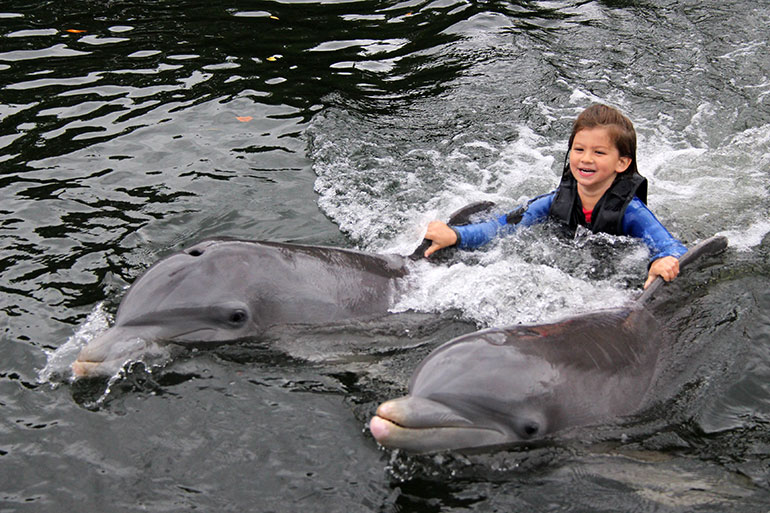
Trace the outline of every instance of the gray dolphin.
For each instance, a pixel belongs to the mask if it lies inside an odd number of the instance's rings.
[[[398,279],[406,275],[406,258],[396,255],[380,255],[339,248],[240,240],[210,239],[164,258],[148,269],[131,287],[119,306],[114,325],[83,348],[72,367],[75,376],[111,375],[129,361],[137,359],[159,342],[170,342],[178,344],[222,343],[256,335],[270,325],[296,323],[325,323],[386,314],[398,291]]]
[[[421,362],[410,380],[409,395],[382,403],[369,424],[370,431],[382,446],[414,452],[428,452],[496,446],[540,437],[568,427],[592,424],[638,411],[655,376],[659,351],[669,340],[669,335],[645,306],[662,281],[659,277],[634,303],[627,307],[592,312],[553,323],[483,330],[456,338],[440,346]],[[700,256],[723,250],[727,244],[725,237],[715,237],[698,244],[679,260],[681,268]]]
[[[112,375],[128,362],[155,351],[159,341],[181,344],[226,343],[257,335],[269,326],[284,324],[320,324],[385,315],[398,293],[398,279],[407,275],[407,257],[368,253],[349,249],[270,242],[214,238],[202,242],[165,258],[155,264],[133,284],[119,306],[114,326],[87,344],[72,365],[74,376]],[[492,202],[478,202],[467,205],[451,214],[448,222],[454,225],[466,224],[477,214],[494,206]],[[416,250],[408,259],[415,260],[421,256],[427,246]]]

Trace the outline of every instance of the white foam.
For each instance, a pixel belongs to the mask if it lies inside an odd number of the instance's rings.
[[[420,260],[411,270],[405,294],[394,307],[395,311],[413,310],[435,312],[442,312],[452,309],[458,309],[465,318],[481,326],[497,326],[552,321],[581,312],[619,306],[629,301],[632,293],[620,287],[614,281],[586,279],[580,271],[574,275],[566,272],[557,266],[531,261],[527,255],[519,255],[514,247],[529,243],[525,241],[506,241],[473,253],[459,254],[463,261],[449,265],[435,265]],[[560,261],[564,267],[565,245],[546,240],[540,242],[535,250],[541,261]],[[629,269],[643,269],[645,256],[632,250],[623,260]],[[578,241],[572,243],[573,259],[584,260],[583,254],[589,250]]]
[[[640,162],[646,163],[645,174],[650,181],[649,204],[666,226],[676,225],[681,232],[710,232],[728,235],[731,245],[744,250],[759,244],[769,229],[770,201],[767,186],[767,169],[770,164],[770,125],[745,130],[732,136],[717,148],[677,147],[658,133],[644,143],[645,152],[640,157]],[[701,118],[705,109],[693,118],[695,125],[710,122]]]
[[[321,208],[364,250],[409,254],[419,244],[431,219],[447,219],[452,212],[474,201],[494,201],[500,214],[531,198],[550,191],[558,184],[561,160],[569,133],[547,138],[527,125],[494,121],[469,133],[461,131],[432,145],[410,140],[408,130],[402,136],[375,143],[370,130],[348,125],[343,111],[331,125],[321,123],[320,138],[327,148],[314,154]],[[770,126],[754,127],[732,135],[713,129],[725,114],[720,106],[704,102],[682,126],[681,118],[657,112],[652,119],[633,118],[639,135],[639,171],[650,180],[649,206],[672,234],[690,244],[717,233],[728,235],[732,247],[747,251],[759,244],[770,230],[770,199],[767,186],[767,169],[770,165]],[[395,308],[437,311],[458,308],[464,316],[484,326],[518,322],[539,322],[593,308],[616,306],[627,300],[631,293],[624,288],[629,280],[644,277],[644,256],[631,258],[638,266],[627,268],[625,277],[607,283],[592,276],[564,272],[564,267],[546,262],[529,263],[491,245],[448,267],[417,264],[410,278],[410,290]],[[567,106],[556,108],[535,99],[525,99],[550,123],[566,123],[591,101],[623,105],[623,96],[609,100],[575,88]],[[541,250],[558,252],[564,248],[545,245]],[[411,148],[398,148],[398,144],[414,144]]]
[[[765,236],[770,232],[770,220],[766,220],[756,222],[739,230],[727,230],[717,233],[728,237],[729,246],[739,251],[748,251],[757,246],[760,245]]]

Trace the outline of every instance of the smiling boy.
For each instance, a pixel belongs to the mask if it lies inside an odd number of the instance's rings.
[[[593,231],[641,238],[652,252],[645,288],[658,276],[669,282],[679,274],[679,259],[686,251],[685,246],[671,235],[646,206],[647,182],[638,172],[636,161],[636,133],[630,120],[616,109],[605,105],[592,105],[583,111],[575,121],[569,141],[568,156],[559,186],[554,192],[532,199],[527,206],[485,222],[462,226],[450,226],[440,221],[432,221],[428,226],[425,238],[433,242],[425,252],[425,258],[442,248],[455,245],[467,249],[479,247],[501,233],[513,231],[517,226],[529,226],[551,218],[575,230],[579,224]]]

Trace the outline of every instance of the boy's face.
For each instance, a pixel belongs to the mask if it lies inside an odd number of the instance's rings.
[[[632,160],[628,157],[621,157],[617,148],[611,138],[608,130],[604,127],[584,128],[576,133],[570,152],[569,163],[571,173],[578,183],[578,191],[600,196],[611,186],[617,173],[624,172],[629,166]]]

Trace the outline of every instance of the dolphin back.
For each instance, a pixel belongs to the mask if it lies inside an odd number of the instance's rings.
[[[549,386],[542,392],[560,408],[566,404],[568,396],[581,403],[596,416],[629,413],[640,403],[653,375],[660,347],[666,338],[665,332],[647,310],[634,306],[626,308],[608,309],[570,317],[554,323],[527,325],[485,330],[459,337],[440,346],[418,366],[410,382],[410,394],[425,397],[477,394],[479,399],[492,402],[515,403],[539,387]],[[579,415],[549,423],[552,429],[578,420]],[[575,386],[582,386],[581,399],[575,396]],[[484,397],[494,390],[494,397]]]
[[[162,259],[149,268],[129,289],[118,310],[116,324],[136,323],[148,316],[156,317],[159,312],[176,312],[189,317],[221,304],[237,301],[247,306],[255,323],[262,327],[274,324],[323,322],[386,313],[396,290],[396,280],[406,275],[405,259],[396,255],[381,255],[340,248],[230,239],[208,239]]]

